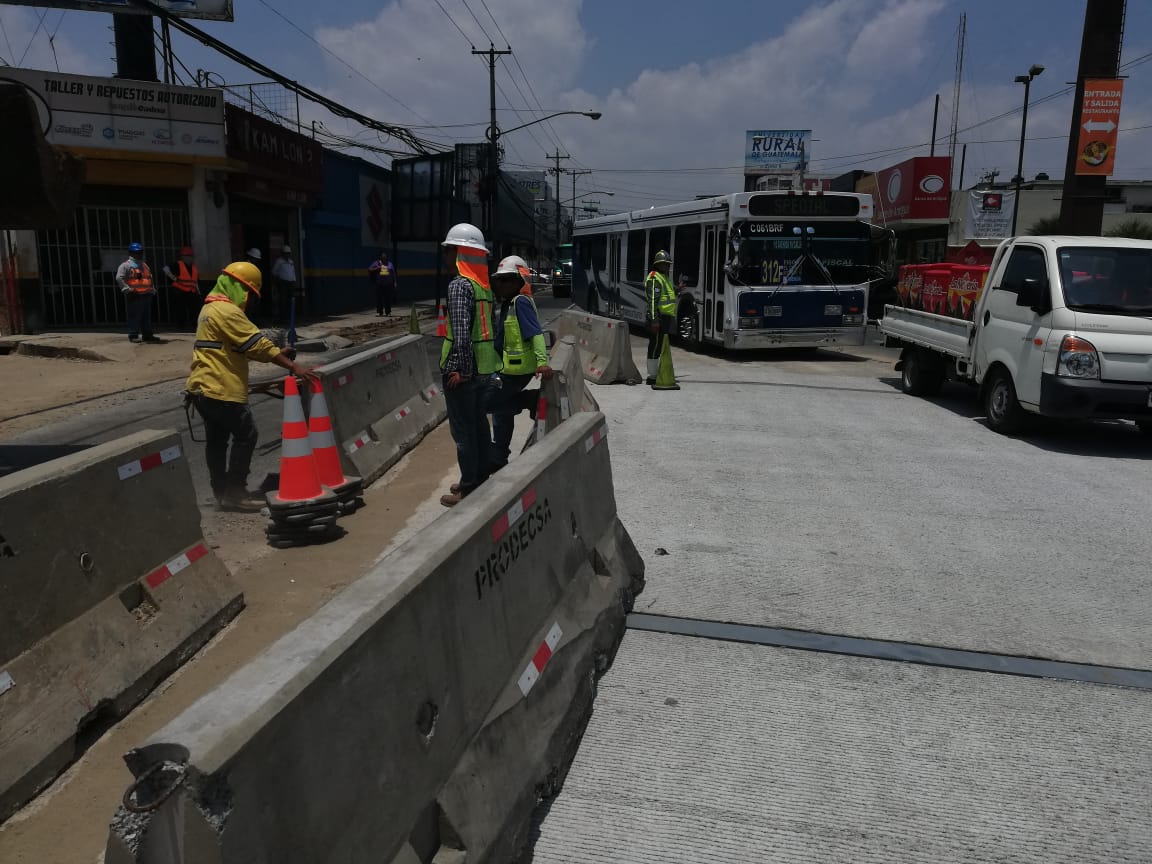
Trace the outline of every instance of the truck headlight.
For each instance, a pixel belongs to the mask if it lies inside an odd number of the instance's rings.
[[[1084,379],[1089,378],[1098,379],[1100,375],[1100,366],[1098,354],[1094,346],[1086,340],[1075,336],[1068,335],[1063,338],[1059,353],[1056,372],[1058,376]]]

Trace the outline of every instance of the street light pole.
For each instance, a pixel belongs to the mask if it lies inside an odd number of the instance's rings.
[[[1021,190],[1024,153],[1031,81],[1044,71],[1044,66],[1036,64],[1030,67],[1028,74],[1015,77],[1015,82],[1024,84],[1025,90],[1018,159],[1018,165],[1014,185],[1015,191],[1010,236],[1016,236],[1018,215],[1021,202]]]

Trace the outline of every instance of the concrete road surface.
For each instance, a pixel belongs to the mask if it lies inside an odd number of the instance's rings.
[[[889,640],[910,654],[918,644],[988,652],[988,668],[1011,667],[1016,656],[1152,670],[1152,582],[1146,575],[1152,548],[1151,442],[1129,424],[1051,424],[1017,440],[987,430],[973,393],[957,386],[931,402],[901,394],[891,351],[872,345],[856,351],[742,355],[674,355],[682,390],[673,393],[619,385],[594,389],[608,420],[618,509],[647,564],[647,587],[636,603],[638,613]],[[1152,861],[1152,831],[1142,813],[1149,794],[1152,691],[784,649],[768,645],[727,642],[721,623],[716,639],[631,630],[601,687],[593,718],[562,792],[542,810],[533,860],[540,862],[985,862]],[[643,340],[633,338],[634,355],[642,361]]]

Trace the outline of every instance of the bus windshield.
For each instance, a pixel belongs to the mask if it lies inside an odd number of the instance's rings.
[[[733,225],[733,248],[728,270],[730,280],[739,285],[857,285],[875,277],[875,268],[872,261],[873,249],[870,227],[864,223],[748,223]]]

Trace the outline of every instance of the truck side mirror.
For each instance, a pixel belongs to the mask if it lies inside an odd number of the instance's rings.
[[[1050,311],[1051,304],[1048,291],[1049,287],[1047,279],[1024,278],[1017,293],[1016,305],[1020,307],[1028,307],[1038,314],[1044,314]]]

